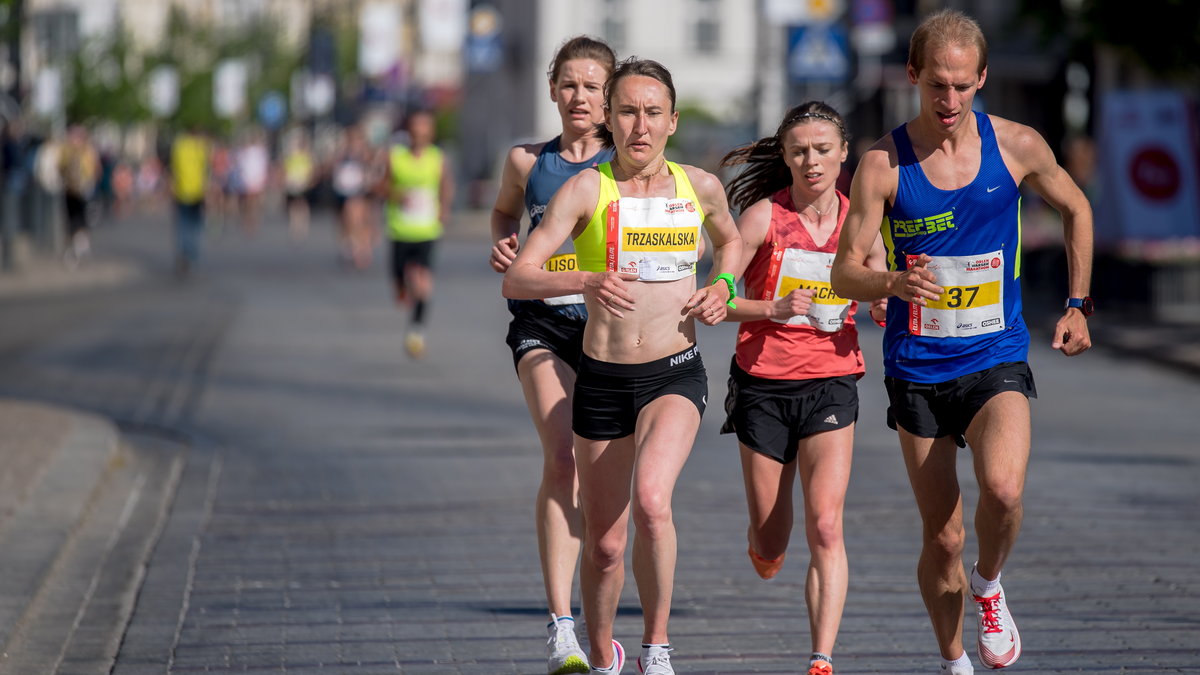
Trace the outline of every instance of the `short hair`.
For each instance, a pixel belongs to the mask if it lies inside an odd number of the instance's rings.
[[[987,66],[988,50],[986,39],[979,25],[975,20],[959,10],[943,9],[928,15],[915,30],[910,39],[908,63],[918,75],[924,67],[926,55],[929,49],[950,46],[974,46],[979,56],[978,73],[982,73]]]

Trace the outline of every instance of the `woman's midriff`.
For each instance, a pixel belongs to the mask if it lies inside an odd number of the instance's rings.
[[[678,353],[695,344],[695,322],[684,310],[684,306],[696,290],[696,277],[691,276],[673,281],[657,282],[628,282],[626,286],[635,300],[635,310],[623,310],[624,318],[614,316],[600,302],[589,296],[586,300],[589,316],[584,337],[584,353],[595,359],[611,363],[645,363]]]

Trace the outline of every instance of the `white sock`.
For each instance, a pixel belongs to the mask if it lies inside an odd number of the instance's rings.
[[[973,566],[970,579],[970,584],[972,592],[979,597],[990,597],[996,595],[1000,590],[1000,574],[993,580],[984,579],[977,571],[977,566]]]
[[[941,670],[948,673],[953,667],[969,667],[973,669],[973,667],[969,658],[965,652],[957,659],[953,660],[942,659]]]

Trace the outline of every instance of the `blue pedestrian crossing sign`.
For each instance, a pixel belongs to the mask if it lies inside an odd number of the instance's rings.
[[[841,82],[847,80],[851,73],[851,60],[849,42],[846,31],[842,26],[834,24],[809,24],[790,26],[788,31],[787,71],[790,82],[809,82],[814,81]]]

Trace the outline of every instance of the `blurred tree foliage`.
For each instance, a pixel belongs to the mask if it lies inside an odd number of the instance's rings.
[[[128,123],[146,120],[149,116],[142,91],[144,89],[139,57],[132,52],[129,39],[124,30],[119,27],[107,39],[91,41],[72,57],[69,67],[68,95],[65,101],[65,110],[68,121],[106,119]]]
[[[152,116],[147,100],[148,77],[159,65],[173,66],[178,74],[179,90],[178,107],[165,124],[173,129],[195,127],[219,134],[227,134],[256,117],[257,104],[264,94],[273,90],[288,95],[292,74],[301,63],[302,49],[285,45],[279,26],[269,17],[263,16],[235,29],[218,30],[210,25],[200,24],[177,7],[173,7],[168,18],[165,38],[151,49],[139,53],[127,31],[119,29],[106,38],[89,42],[71,59],[66,100],[66,112],[70,120],[110,120],[124,125],[150,120]],[[246,106],[234,119],[219,118],[214,109],[214,70],[224,59],[241,59],[247,68]]]
[[[1071,3],[1040,0],[1021,0],[1019,13],[1036,21],[1045,40],[1066,35],[1071,41],[1071,51],[1075,55],[1091,50],[1096,45],[1109,45],[1132,62],[1138,63],[1154,75],[1167,79],[1195,80],[1200,73],[1200,3],[1195,0],[1141,0],[1135,3],[1124,0],[1078,0],[1075,11],[1063,6]]]

